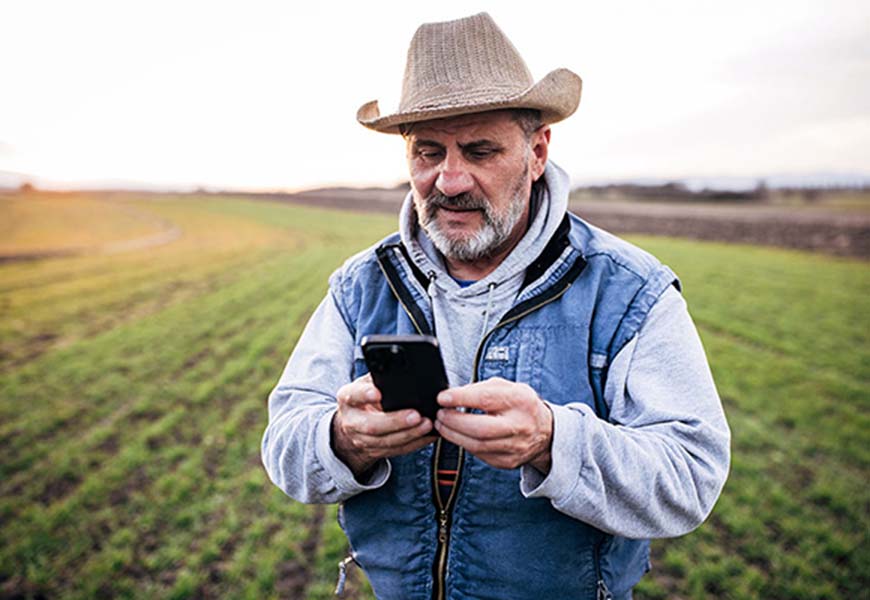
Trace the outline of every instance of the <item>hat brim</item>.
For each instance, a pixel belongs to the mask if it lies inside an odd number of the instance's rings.
[[[551,72],[533,86],[519,94],[482,102],[478,99],[467,103],[453,103],[381,116],[377,100],[362,105],[356,114],[358,122],[368,128],[382,133],[399,134],[401,126],[412,123],[488,111],[515,108],[535,109],[541,111],[542,121],[549,124],[563,120],[573,114],[579,105],[582,89],[582,81],[580,77],[568,69],[558,69]]]

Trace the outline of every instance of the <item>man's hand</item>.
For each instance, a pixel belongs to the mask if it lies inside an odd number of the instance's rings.
[[[443,407],[438,413],[435,427],[444,438],[462,447],[493,467],[511,469],[528,463],[546,475],[549,471],[553,423],[552,412],[530,386],[498,378],[494,378],[445,391],[438,395],[439,404]],[[462,413],[453,409],[459,407],[482,410],[485,414]]]
[[[431,421],[421,416],[416,410],[410,409],[384,413],[380,404],[381,394],[372,382],[370,375],[366,375],[338,389],[337,395],[338,409],[332,422],[333,444],[335,453],[351,470],[358,478],[380,459],[412,452],[434,441],[436,436],[425,436],[432,428]]]

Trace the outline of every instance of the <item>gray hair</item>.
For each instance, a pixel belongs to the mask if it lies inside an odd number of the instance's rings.
[[[517,123],[523,132],[527,140],[531,140],[532,135],[543,126],[541,111],[534,109],[525,109],[519,108],[510,110],[512,120]]]

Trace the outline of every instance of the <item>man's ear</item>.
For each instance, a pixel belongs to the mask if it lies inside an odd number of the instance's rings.
[[[551,137],[551,129],[548,125],[544,125],[533,133],[530,143],[532,153],[531,168],[532,179],[535,181],[543,174],[548,157],[548,148]]]

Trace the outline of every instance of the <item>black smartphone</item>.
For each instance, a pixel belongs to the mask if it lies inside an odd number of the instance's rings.
[[[448,381],[436,337],[424,335],[370,335],[364,337],[361,342],[363,354],[374,383],[381,393],[382,397],[381,404],[384,411],[392,411],[408,408],[416,409],[424,416],[434,421],[439,407],[436,398],[439,392],[448,388]]]

